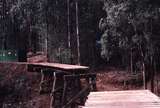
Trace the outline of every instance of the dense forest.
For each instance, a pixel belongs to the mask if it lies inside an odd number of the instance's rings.
[[[101,39],[102,46],[102,50],[101,54],[103,58],[107,61],[113,61],[111,62],[117,65],[121,65],[125,67],[129,67],[129,68],[131,72],[142,71],[144,76],[144,84],[149,78],[151,81],[151,83],[154,83],[154,76],[157,71],[158,71],[160,60],[160,39],[159,35],[160,35],[159,29],[160,25],[160,9],[159,11],[160,2],[155,0],[115,0],[109,1],[111,0],[106,0],[104,3],[104,9],[106,12],[106,17],[102,18],[100,21],[100,27],[103,32]]]
[[[24,51],[24,53],[29,51],[36,52],[41,51],[48,55],[49,61],[60,62],[68,63],[77,64],[78,58],[77,49],[81,50],[80,51],[80,60],[81,64],[91,65],[95,65],[96,61],[95,60],[97,55],[96,46],[96,37],[98,33],[98,24],[103,12],[102,9],[103,3],[97,0],[94,1],[90,0],[82,0],[78,2],[74,0],[65,1],[59,0],[13,0],[6,0],[1,2],[1,36],[0,41],[1,39],[1,46],[0,44],[1,49],[18,49]],[[77,44],[77,40],[79,40],[79,47]],[[78,31],[78,36],[76,35]]]
[[[160,0],[0,0],[0,62],[4,51],[14,51],[18,56],[17,61],[22,62],[26,62],[28,58],[37,55],[42,55],[48,58],[44,61],[51,62],[69,64],[74,64],[90,66],[91,71],[95,72],[102,68],[116,68],[118,72],[121,70],[125,71],[127,75],[129,74],[137,76],[142,75],[138,80],[140,80],[144,89],[151,87],[151,92],[155,92],[155,84],[157,87],[157,92],[160,80],[158,79],[160,67]],[[2,87],[1,81],[1,72],[0,75],[0,91]],[[28,83],[33,86],[31,81]],[[125,86],[127,84],[123,81]],[[25,75],[23,76],[27,79]],[[0,100],[1,102],[1,95]]]

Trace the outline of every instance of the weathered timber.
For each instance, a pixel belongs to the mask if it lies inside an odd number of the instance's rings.
[[[87,71],[88,71],[89,67],[84,66],[72,65],[66,64],[52,63],[29,63],[28,66],[30,68],[40,68],[54,70],[59,70],[67,72],[81,73]]]
[[[132,90],[130,91],[112,91],[96,92],[91,92],[89,96],[88,95],[88,100],[86,102],[84,107],[81,108],[160,108],[160,98],[152,93],[148,90]]]
[[[74,105],[76,103],[80,105],[83,105],[85,101],[83,100],[86,100],[88,94],[91,90],[96,91],[96,86],[95,81],[96,83],[95,79],[96,81],[96,74],[90,73],[86,73],[88,74],[72,75],[64,75],[64,86],[65,84],[63,91],[64,89],[63,93],[62,102],[62,107],[64,108],[68,108],[70,106]],[[75,88],[79,89],[78,90],[78,92],[76,92],[76,94],[72,96],[73,97],[69,99],[65,98],[67,97],[67,88],[71,87],[70,88],[72,87],[70,86],[74,86],[73,83],[74,81],[76,86],[77,85],[74,89],[73,87],[74,91],[76,90]],[[87,86],[86,84],[83,88],[81,84],[81,79],[85,79],[85,80],[87,84]],[[80,102],[78,103],[75,101],[79,100]],[[73,84],[70,84],[71,83]]]

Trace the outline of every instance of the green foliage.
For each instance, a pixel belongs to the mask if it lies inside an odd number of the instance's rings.
[[[159,7],[160,5],[156,4],[156,1],[151,2],[150,0],[117,0],[109,1],[111,0],[107,0],[105,1],[104,2],[104,9],[106,12],[106,17],[101,19],[100,22],[99,26],[102,31],[104,31],[104,33],[101,39],[102,49],[102,56],[108,60],[109,60],[116,51],[114,51],[118,49],[120,54],[123,55],[124,51],[126,51],[130,56],[130,49],[137,49],[137,50],[133,52],[141,51],[138,49],[141,47],[144,54],[146,63],[148,62],[149,57],[154,56],[156,52],[155,51],[156,48],[160,49],[159,48],[159,41],[160,41],[159,37],[160,33],[157,28],[159,28],[160,27],[159,23],[160,19],[160,14]]]
[[[107,1],[104,4],[104,10],[106,11],[107,15],[106,17],[102,19],[104,21],[100,21],[100,28],[105,31],[104,34],[107,34],[103,36],[109,36],[114,40],[112,40],[108,38],[104,38],[102,35],[102,40],[105,39],[107,39],[107,41],[111,41],[110,44],[114,44],[118,42],[119,44],[115,45],[118,47],[128,49],[132,47],[136,44],[142,44],[147,42],[150,43],[151,39],[153,36],[153,32],[154,28],[153,27],[151,31],[151,26],[154,26],[159,20],[159,12],[157,11],[158,7],[156,7],[151,4],[147,4],[147,2],[143,0],[144,1],[137,1],[139,0],[129,1],[131,0],[127,1],[115,3]],[[118,40],[117,42],[113,42],[116,40]],[[106,44],[101,44],[104,45]]]

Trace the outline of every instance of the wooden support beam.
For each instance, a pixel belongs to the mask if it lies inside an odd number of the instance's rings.
[[[53,77],[54,79],[52,87],[52,91],[50,95],[51,95],[50,108],[53,108],[54,98],[55,87],[57,78],[56,76],[56,72],[54,72]]]
[[[91,90],[92,89],[96,90],[96,74],[81,74],[79,75],[64,75],[64,87],[63,92],[62,103],[61,107],[62,105],[62,108],[68,108],[66,107],[70,106],[78,99],[80,100],[81,104],[84,103],[84,95],[86,92]],[[66,97],[67,99],[66,92],[67,94],[67,89],[69,86],[73,86],[74,85],[69,85],[68,82],[70,81],[74,81],[77,86],[78,84],[79,89],[77,95],[73,96],[70,100],[66,101],[67,100]],[[88,84],[88,85],[83,88],[82,89],[81,83],[81,79],[86,79],[86,80]]]
[[[45,77],[42,69],[41,71],[41,75],[40,88],[39,92],[40,94],[44,91],[42,89],[43,87],[44,81],[44,77]]]

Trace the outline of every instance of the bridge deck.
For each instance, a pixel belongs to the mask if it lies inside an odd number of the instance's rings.
[[[88,100],[86,102],[84,107],[81,108],[160,108],[160,98],[152,93],[148,90],[132,90],[130,91],[113,91],[97,92],[91,92],[89,96],[88,95]]]

